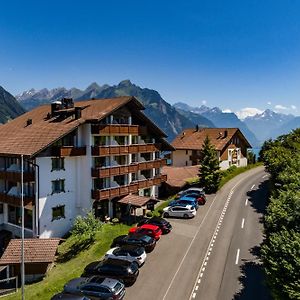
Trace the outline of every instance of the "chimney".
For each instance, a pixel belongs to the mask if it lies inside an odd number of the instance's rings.
[[[222,134],[223,136],[222,132],[219,132],[219,134],[218,138],[222,138]]]
[[[196,132],[200,131],[199,130],[199,126],[200,125],[196,124],[195,129]]]
[[[80,119],[81,117],[81,107],[75,107],[75,119]]]
[[[226,130],[225,129],[223,138],[226,138],[228,135],[228,131]]]
[[[32,124],[32,119],[28,118],[30,119],[27,119],[26,126],[28,126]]]
[[[53,117],[57,111],[59,111],[61,108],[62,103],[60,101],[56,101],[52,103],[51,104],[51,116]]]

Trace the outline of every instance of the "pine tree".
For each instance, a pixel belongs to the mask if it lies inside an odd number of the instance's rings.
[[[208,193],[216,192],[218,188],[221,178],[219,163],[216,150],[212,144],[207,136],[204,141],[202,148],[200,151],[201,159],[201,165],[199,171],[199,182],[201,187],[204,187],[205,191]]]

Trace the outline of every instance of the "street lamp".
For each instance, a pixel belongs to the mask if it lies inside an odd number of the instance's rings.
[[[24,192],[23,194],[24,186],[23,188],[24,182],[24,159],[22,154],[21,157],[21,240],[22,238],[21,245],[21,280],[22,296],[22,300],[26,299],[25,298],[24,291],[25,279],[25,275],[24,248],[24,203]]]

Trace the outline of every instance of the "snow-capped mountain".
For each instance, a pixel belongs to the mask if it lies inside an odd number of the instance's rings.
[[[267,109],[261,113],[244,119],[244,123],[254,132],[260,141],[263,141],[270,138],[275,138],[278,136],[274,134],[278,128],[283,128],[285,124],[296,117],[290,114],[288,115],[280,113],[277,113],[269,109]]]

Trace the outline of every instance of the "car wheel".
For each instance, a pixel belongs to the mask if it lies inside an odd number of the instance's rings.
[[[186,220],[189,216],[187,214],[184,214],[183,216]]]
[[[163,216],[167,218],[169,217],[169,215],[166,211]]]

